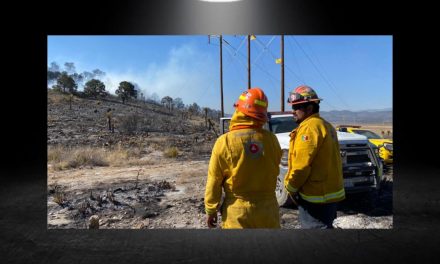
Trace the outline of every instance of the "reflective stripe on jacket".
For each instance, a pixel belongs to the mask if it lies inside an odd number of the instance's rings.
[[[285,176],[285,187],[290,192],[298,192],[304,200],[314,203],[326,203],[339,201],[345,199],[345,194],[342,169],[342,164],[340,156],[339,145],[336,132],[332,125],[323,119],[316,113],[304,120],[297,128],[292,131],[289,150],[287,178]]]
[[[231,121],[231,128],[240,127],[240,129],[235,129],[219,137],[214,145],[209,165],[205,194],[205,209],[207,214],[213,214],[217,212],[223,189],[226,197],[222,207],[222,222],[223,228],[279,228],[279,213],[275,193],[276,183],[279,172],[279,165],[282,152],[277,138],[270,132],[262,128],[262,123],[254,122],[239,112],[235,112]],[[260,128],[243,128],[243,126],[253,127],[258,126]]]

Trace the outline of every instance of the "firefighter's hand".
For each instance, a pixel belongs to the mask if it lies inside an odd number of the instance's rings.
[[[210,215],[207,216],[207,224],[209,228],[215,228],[217,225],[217,212],[216,214]]]

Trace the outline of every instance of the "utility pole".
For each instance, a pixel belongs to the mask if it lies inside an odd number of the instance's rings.
[[[251,87],[251,71],[250,58],[251,54],[250,45],[250,37],[252,36],[248,35],[248,89],[252,88]]]
[[[222,35],[220,35],[220,81],[221,99],[221,117],[224,117],[224,113],[223,96],[223,79],[222,62],[222,44],[223,40],[222,39]]]
[[[284,35],[281,35],[281,110],[283,113],[285,109],[284,106]]]

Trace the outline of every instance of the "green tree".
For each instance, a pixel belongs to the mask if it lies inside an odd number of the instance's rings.
[[[82,74],[74,73],[70,75],[70,78],[71,76],[77,85],[79,84],[83,84],[82,83],[84,79],[84,76]]]
[[[86,71],[85,71],[82,73],[81,74],[83,77],[83,81],[87,82],[92,79],[94,79],[94,77],[93,73]]]
[[[65,70],[66,72],[70,74],[72,74],[76,72],[76,70],[75,66],[73,62],[67,62],[64,64]]]
[[[105,76],[105,72],[102,71],[98,69],[96,69],[92,71],[93,77],[94,78],[101,78]]]
[[[67,72],[62,72],[58,78],[57,79],[57,86],[58,86],[63,90],[61,91],[66,92],[66,90],[71,93],[72,93],[76,92],[77,88],[77,84],[75,83],[74,79],[67,74]]]
[[[60,72],[60,68],[58,64],[55,62],[51,62],[51,64],[49,68],[48,67],[48,71],[55,72]]]
[[[192,115],[197,115],[200,111],[200,106],[196,103],[194,102],[193,104],[188,106],[188,111],[190,115],[190,119]]]
[[[122,103],[125,104],[125,101],[129,99],[130,97],[137,98],[137,92],[135,89],[134,85],[129,82],[125,81],[121,81],[118,88],[116,91],[116,94],[122,99]]]
[[[57,80],[57,78],[62,74],[58,71],[52,71],[48,70],[47,73],[47,80],[48,82]]]
[[[96,98],[98,96],[105,96],[106,94],[105,89],[105,85],[101,81],[96,79],[93,79],[85,83],[84,89],[84,93],[88,96],[91,96]]]
[[[181,98],[179,97],[178,97],[174,99],[174,103],[177,109],[181,110],[184,109],[185,106]]]

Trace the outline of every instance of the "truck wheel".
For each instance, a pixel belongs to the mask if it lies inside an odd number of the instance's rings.
[[[280,207],[284,207],[291,206],[294,204],[288,196],[288,192],[284,187],[284,179],[286,175],[287,171],[287,168],[280,166],[280,172],[277,178],[276,188],[275,193],[276,191],[276,195],[277,201]]]

